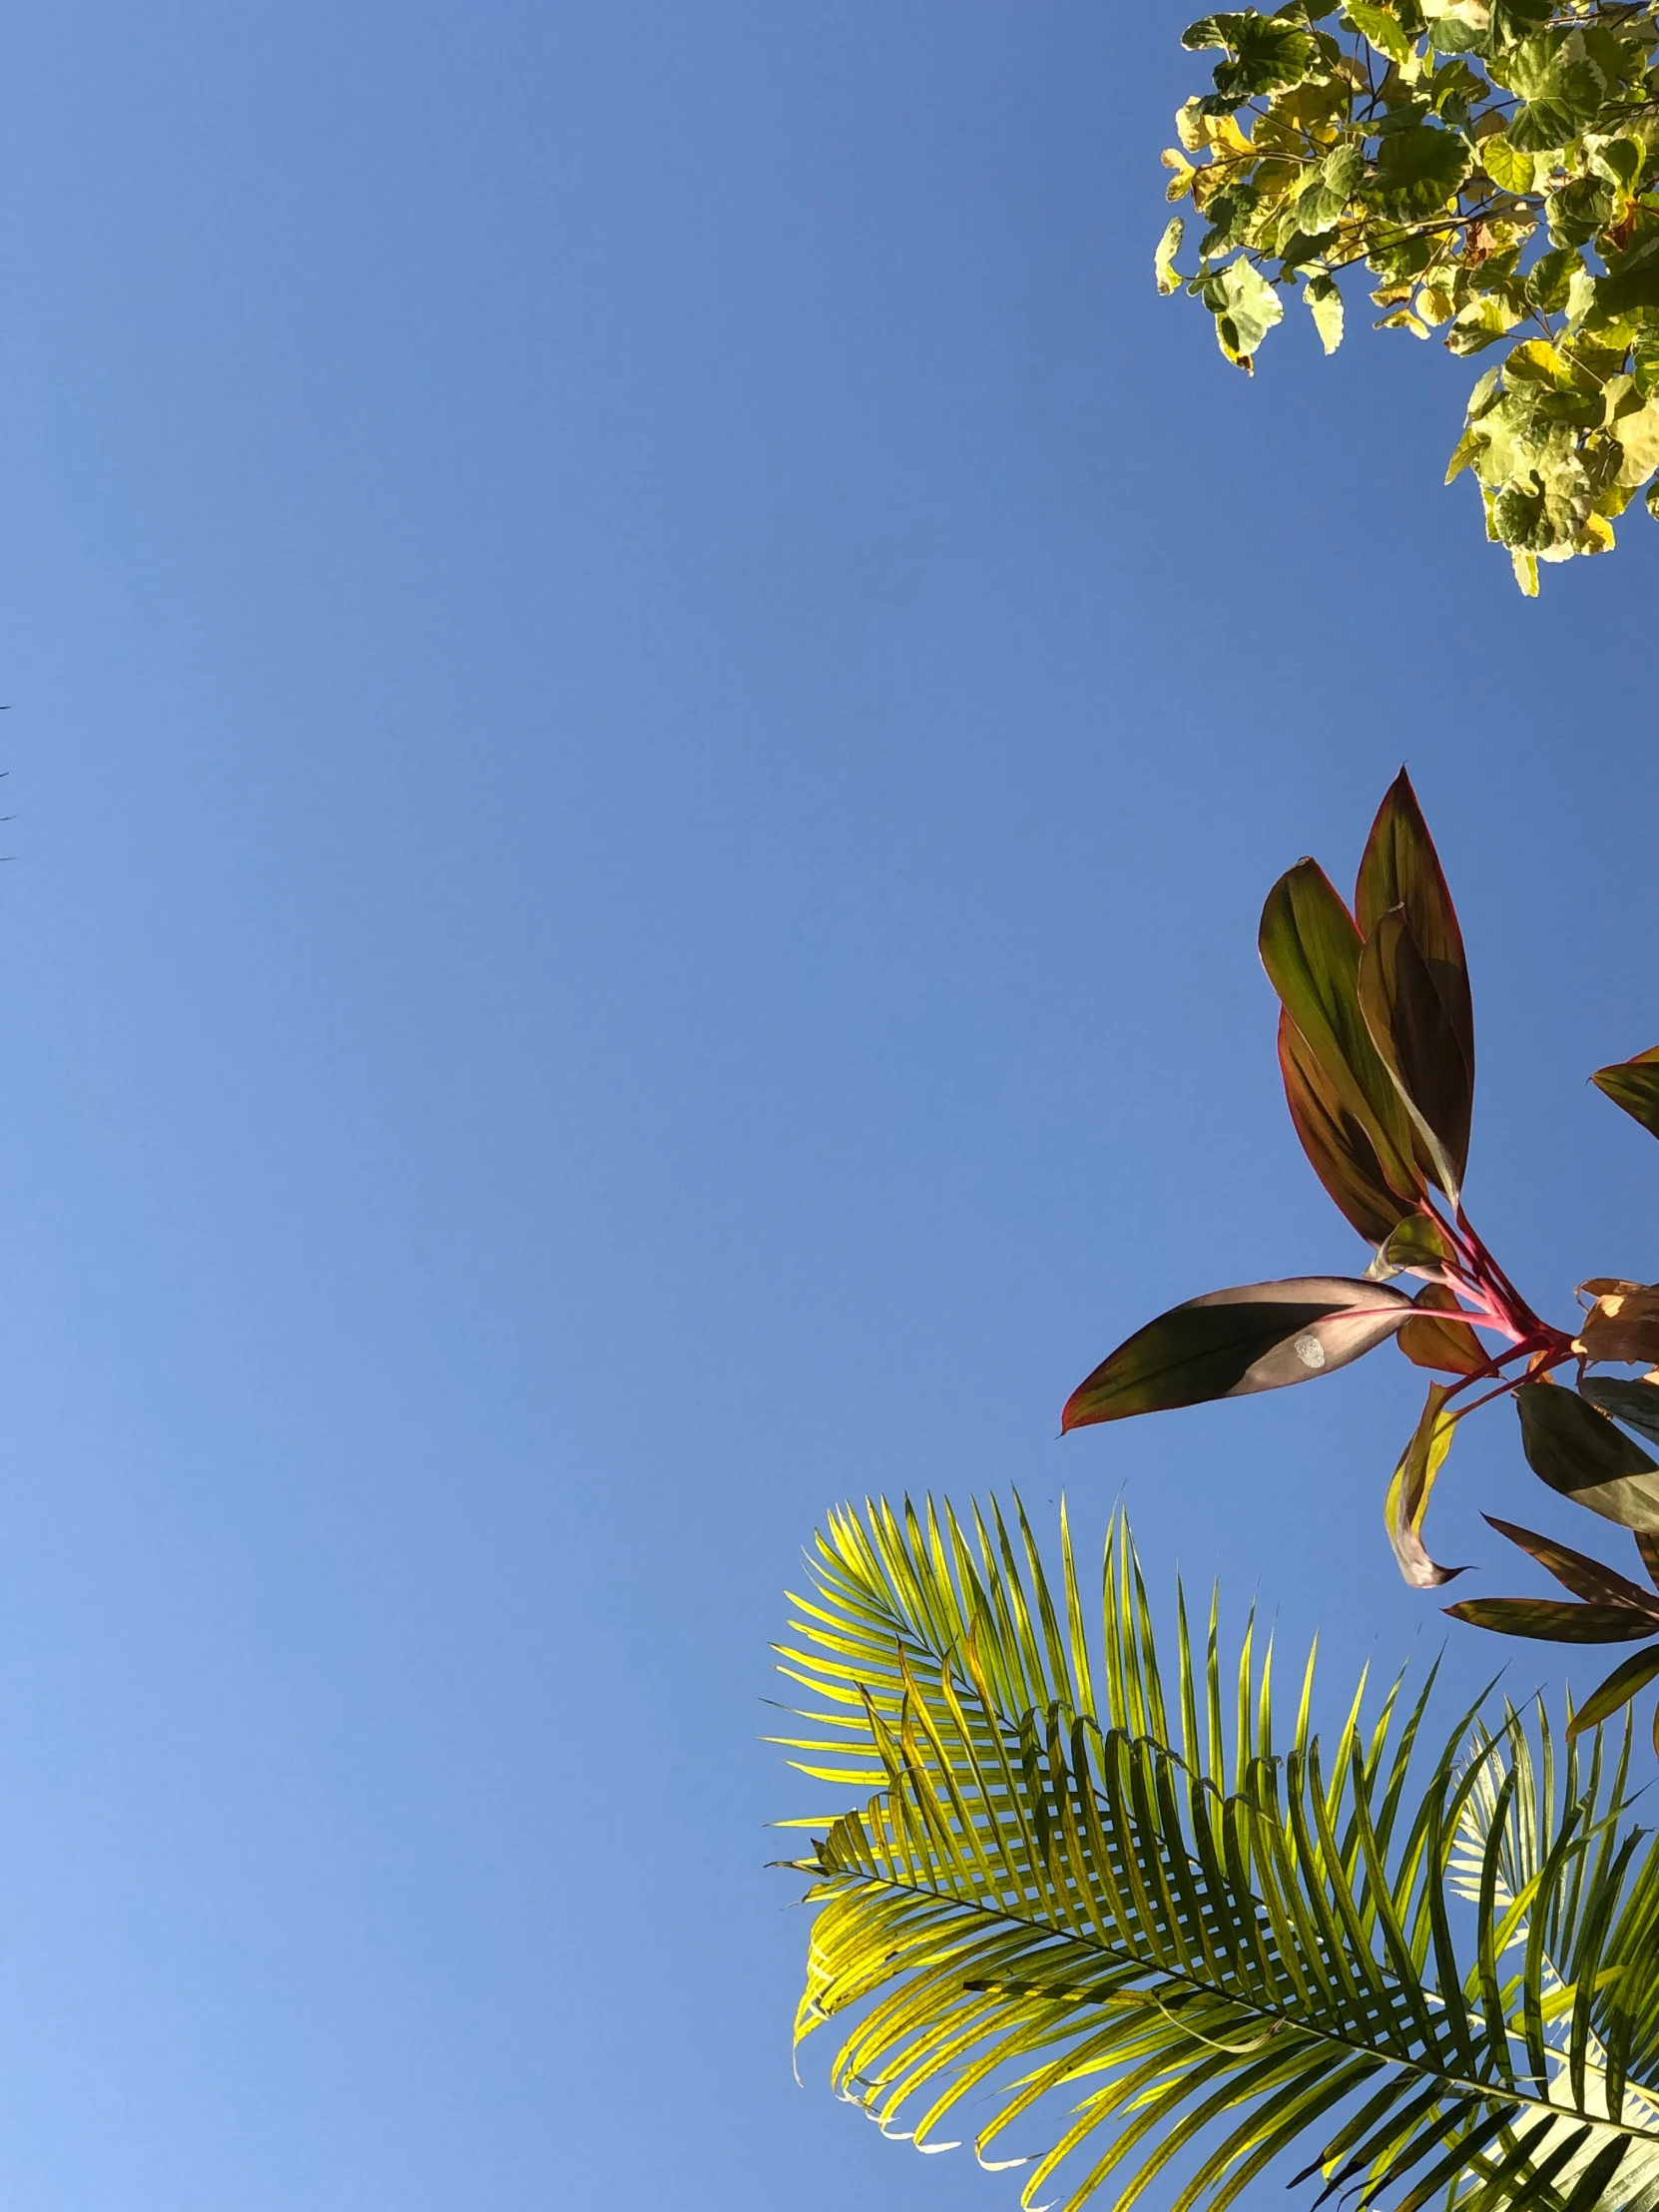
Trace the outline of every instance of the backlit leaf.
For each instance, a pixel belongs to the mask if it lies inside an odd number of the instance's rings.
[[[1419,1292],[1414,1302],[1417,1312],[1401,1328],[1397,1341],[1403,1355],[1420,1368],[1469,1376],[1486,1372],[1491,1362],[1471,1327],[1462,1322],[1438,1316],[1454,1314],[1460,1310],[1451,1291],[1432,1283]]]
[[[1422,1414],[1389,1483],[1385,1504],[1385,1522],[1393,1550],[1405,1582],[1414,1588],[1437,1588],[1464,1571],[1464,1567],[1443,1567],[1431,1559],[1422,1540],[1421,1532],[1432,1487],[1450,1446],[1454,1429],[1453,1418],[1443,1410],[1452,1385],[1430,1383]]]
[[[1409,1299],[1382,1284],[1342,1278],[1314,1277],[1245,1286],[1207,1294],[1159,1316],[1116,1349],[1073,1393],[1062,1413],[1063,1430],[1143,1413],[1286,1386],[1344,1367],[1386,1339],[1412,1311]]]
[[[1659,1136],[1659,1047],[1628,1061],[1611,1065],[1595,1071],[1591,1078],[1598,1088],[1651,1133]]]
[[[1168,295],[1179,289],[1183,279],[1174,267],[1174,257],[1179,250],[1184,236],[1184,220],[1178,216],[1169,221],[1155,252],[1154,265],[1156,285],[1160,294]]]
[[[1534,1471],[1553,1489],[1609,1519],[1633,1529],[1659,1532],[1659,1465],[1578,1392],[1547,1382],[1524,1384],[1515,1394],[1525,1454]]]
[[[1475,1061],[1472,1003],[1462,934],[1445,875],[1406,770],[1402,769],[1384,797],[1369,833],[1357,880],[1355,912],[1360,931],[1369,936],[1384,913],[1401,906],[1417,947],[1426,962],[1472,1080]],[[1471,400],[1471,419],[1476,415],[1476,400]]]
[[[1376,50],[1392,61],[1405,61],[1412,52],[1412,41],[1400,22],[1385,9],[1367,0],[1347,0],[1347,15]]]
[[[1659,1366],[1659,1287],[1618,1280],[1598,1279],[1579,1288],[1592,1293],[1594,1303],[1581,1322],[1573,1349],[1589,1360]]]
[[[1347,1110],[1367,1133],[1389,1189],[1409,1201],[1425,1188],[1414,1160],[1409,1121],[1396,1087],[1371,1039],[1359,1002],[1358,983],[1362,941],[1358,926],[1318,863],[1306,858],[1282,876],[1270,892],[1263,911],[1259,940],[1262,961],[1284,1007]]]
[[[1386,1238],[1380,1249],[1379,1260],[1385,1268],[1416,1273],[1435,1283],[1452,1258],[1447,1238],[1437,1219],[1423,1212],[1414,1212],[1406,1217]]]
[[[1566,1732],[1570,1739],[1603,1722],[1627,1703],[1659,1673],[1659,1646],[1632,1655],[1620,1664],[1574,1714]]]
[[[1334,353],[1341,344],[1344,332],[1344,303],[1342,293],[1333,277],[1322,275],[1310,278],[1302,295],[1309,308],[1326,355]]]
[[[1381,1245],[1409,1209],[1409,1202],[1397,1197],[1388,1187],[1370,1136],[1348,1108],[1287,1013],[1282,1008],[1279,1027],[1279,1058],[1291,1117],[1304,1150],[1329,1195],[1362,1237],[1370,1244]]]
[[[1429,968],[1410,931],[1402,906],[1382,915],[1366,939],[1359,968],[1359,999],[1371,1038],[1395,1081],[1414,1125],[1423,1162],[1448,1197],[1457,1201],[1466,1164],[1473,1088],[1459,1040]]]

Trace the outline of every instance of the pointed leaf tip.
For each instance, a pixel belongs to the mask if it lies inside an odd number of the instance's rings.
[[[1624,1063],[1617,1063],[1595,1071],[1590,1079],[1603,1093],[1652,1134],[1659,1135],[1659,1047]]]
[[[1207,1294],[1158,1316],[1115,1350],[1072,1394],[1062,1412],[1062,1430],[1295,1384],[1348,1365],[1392,1334],[1413,1311],[1410,1299],[1384,1285],[1355,1279],[1316,1277],[1245,1286]]]
[[[1447,882],[1420,807],[1404,767],[1383,799],[1370,832],[1356,883],[1356,913],[1359,929],[1369,940],[1386,913],[1399,907],[1457,1046],[1471,1098],[1475,1064],[1472,1006],[1462,934]]]

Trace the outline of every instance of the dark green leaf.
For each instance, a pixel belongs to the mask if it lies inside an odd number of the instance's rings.
[[[1634,1529],[1659,1532],[1659,1465],[1589,1402],[1574,1391],[1545,1382],[1523,1385],[1515,1394],[1525,1453],[1534,1471],[1555,1490],[1607,1518]]]
[[[1389,222],[1405,224],[1434,215],[1453,198],[1472,164],[1470,154],[1459,136],[1429,124],[1414,124],[1384,136],[1380,147],[1378,176],[1369,196],[1378,213]]]
[[[1600,1724],[1621,1708],[1659,1673],[1659,1646],[1633,1655],[1621,1662],[1575,1713],[1567,1729],[1569,1739]]]
[[[1398,905],[1380,917],[1365,941],[1357,979],[1360,1002],[1371,1038],[1397,1085],[1419,1140],[1419,1156],[1449,1198],[1456,1203],[1466,1165],[1473,1087],[1457,1036],[1429,968],[1410,931],[1404,909]]]
[[[1654,1634],[1659,1625],[1652,1616],[1628,1608],[1580,1604],[1544,1599],[1497,1598],[1462,1601],[1442,1609],[1451,1617],[1492,1632],[1543,1640],[1576,1643],[1599,1643],[1636,1640]]]
[[[1659,1442],[1659,1387],[1643,1380],[1633,1382],[1589,1376],[1579,1385],[1580,1394],[1603,1412],[1620,1420],[1655,1442]]]
[[[1412,1311],[1410,1301],[1381,1283],[1316,1276],[1248,1286],[1208,1294],[1163,1314],[1122,1344],[1075,1390],[1062,1412],[1062,1430],[1145,1413],[1290,1385],[1350,1364],[1389,1336]]]
[[[1653,1632],[1659,1633],[1659,1598],[1611,1568],[1558,1541],[1490,1515],[1483,1515],[1488,1524],[1529,1554],[1572,1594],[1593,1604],[1631,1607],[1651,1615]]]
[[[1262,961],[1287,1012],[1346,1109],[1367,1133],[1388,1187],[1405,1200],[1414,1200],[1425,1187],[1414,1160],[1409,1121],[1394,1083],[1373,1044],[1359,1003],[1358,980],[1362,941],[1357,925],[1318,863],[1305,858],[1276,882],[1264,906],[1259,939]]]
[[[1654,1048],[1628,1061],[1596,1070],[1591,1079],[1603,1092],[1651,1133],[1659,1136],[1659,1048]],[[1659,304],[1659,293],[1654,303]]]
[[[1659,234],[1650,233],[1637,241],[1625,255],[1608,255],[1607,274],[1596,280],[1595,295],[1597,310],[1609,315],[1623,314],[1633,309],[1659,306]]]
[[[1421,1532],[1432,1487],[1453,1438],[1453,1419],[1442,1410],[1453,1386],[1430,1382],[1423,1412],[1391,1479],[1385,1500],[1385,1520],[1392,1548],[1405,1581],[1412,1587],[1429,1588],[1443,1585],[1467,1568],[1442,1566],[1432,1560],[1422,1540]]]
[[[1279,1027],[1279,1056],[1287,1101],[1296,1132],[1317,1175],[1340,1210],[1368,1244],[1381,1245],[1408,1211],[1410,1203],[1397,1197],[1387,1186],[1375,1147],[1365,1129],[1349,1110],[1288,1014],[1282,1008]]]

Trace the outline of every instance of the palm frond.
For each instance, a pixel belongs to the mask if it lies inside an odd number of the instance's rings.
[[[1176,1666],[1166,1685],[1139,1563],[1122,1517],[1109,1530],[1094,1634],[1062,1509],[1056,1590],[1023,1514],[881,1503],[830,1517],[780,1664],[811,1699],[789,1747],[801,1772],[865,1795],[818,1836],[800,1868],[817,1907],[797,2040],[833,2018],[842,2032],[831,2081],[890,2133],[940,2149],[969,2099],[985,2108],[972,2140],[983,2165],[1029,2167],[1020,2203],[1078,2207],[1110,2183],[1124,2209],[1174,2164],[1173,2212],[1225,2207],[1269,2164],[1286,2157],[1334,2191],[1412,2212],[1438,2195],[1459,2212],[1659,2207],[1659,1864],[1623,1816],[1625,1755],[1604,1760],[1598,1731],[1558,1748],[1544,1718],[1507,1711],[1488,1729],[1472,1713],[1428,1739],[1429,1682],[1409,1701],[1396,1680],[1368,1721],[1363,1681],[1328,1751],[1313,1728],[1313,1654],[1280,1746],[1272,1663],[1248,1625],[1235,1663],[1224,1666],[1215,1602],[1199,1636],[1178,1594]]]

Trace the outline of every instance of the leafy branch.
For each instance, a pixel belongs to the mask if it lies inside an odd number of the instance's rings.
[[[1183,35],[1187,48],[1221,50],[1211,91],[1179,110],[1168,198],[1191,203],[1206,225],[1192,276],[1177,270],[1186,220],[1173,217],[1155,255],[1159,289],[1191,291],[1211,310],[1223,355],[1248,370],[1297,283],[1328,353],[1342,342],[1346,306],[1339,277],[1364,264],[1374,276],[1378,325],[1427,339],[1437,328],[1457,356],[1508,346],[1474,386],[1446,481],[1468,470],[1479,484],[1488,537],[1508,548],[1521,589],[1536,594],[1538,564],[1612,549],[1615,521],[1640,491],[1659,510],[1659,0],[1299,0],[1279,12],[1206,15]]]

